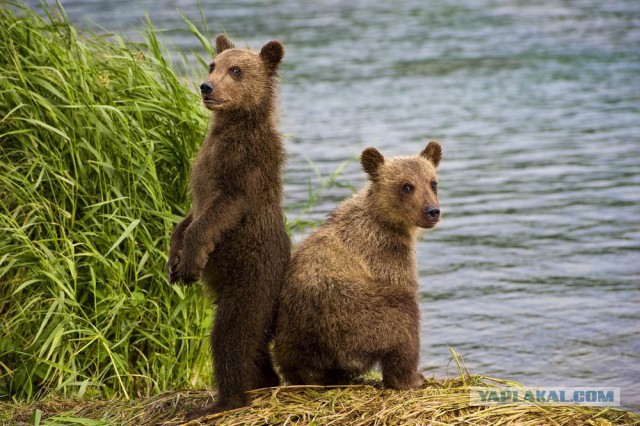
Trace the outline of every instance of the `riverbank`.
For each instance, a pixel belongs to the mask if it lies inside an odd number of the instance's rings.
[[[282,387],[253,391],[253,404],[248,407],[212,416],[188,423],[190,425],[224,425],[228,426],[295,424],[299,425],[320,424],[350,425],[359,426],[384,424],[389,425],[460,424],[487,425],[631,425],[640,423],[640,415],[611,408],[593,407],[538,405],[534,404],[471,406],[469,402],[470,387],[491,389],[497,385],[515,385],[477,375],[448,379],[427,379],[421,389],[407,391],[383,390],[378,382],[373,381],[365,385],[341,387]],[[79,424],[95,426],[112,425],[137,425],[142,426],[183,424],[182,420],[185,413],[195,407],[200,407],[210,402],[214,394],[206,390],[183,390],[163,393],[150,398],[129,401],[118,399],[106,400],[61,399],[51,398],[26,405],[0,404],[0,410],[7,413],[5,418],[0,417],[0,424],[21,426],[34,425],[34,412],[43,425],[68,425]]]

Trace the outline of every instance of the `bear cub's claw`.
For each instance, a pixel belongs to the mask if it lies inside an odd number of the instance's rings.
[[[195,267],[191,266],[184,260],[185,258],[180,250],[176,255],[169,258],[168,267],[168,274],[169,282],[172,284],[179,282],[186,284],[190,284],[198,281],[198,277],[199,275]]]
[[[201,417],[223,412],[246,406],[250,403],[247,397],[238,396],[225,401],[220,400],[213,403],[203,408],[191,411],[186,414],[184,420],[189,421],[197,419]]]

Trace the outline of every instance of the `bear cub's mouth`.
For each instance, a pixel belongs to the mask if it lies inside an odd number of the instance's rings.
[[[206,97],[203,97],[203,101],[205,104],[212,105],[220,105],[226,102],[222,100],[218,100]]]

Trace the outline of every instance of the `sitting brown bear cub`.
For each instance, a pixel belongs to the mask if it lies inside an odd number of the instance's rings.
[[[189,283],[201,279],[216,297],[216,312],[211,344],[218,395],[214,404],[188,414],[187,419],[240,407],[250,402],[247,390],[278,385],[280,380],[272,366],[268,345],[273,338],[277,303],[290,255],[290,242],[286,232],[282,206],[282,171],[285,159],[285,152],[276,124],[276,102],[278,90],[278,68],[285,51],[279,41],[272,41],[263,46],[259,53],[237,48],[221,34],[216,40],[216,58],[210,65],[208,78],[200,87],[204,104],[213,114],[208,134],[192,166],[190,185],[192,205],[188,216],[173,230],[169,262],[169,277],[171,282]]]
[[[333,385],[349,383],[354,377],[369,371],[377,362],[381,366],[384,385],[398,390],[419,387],[425,379],[417,371],[419,356],[419,310],[417,296],[418,287],[415,254],[415,247],[420,228],[434,228],[440,217],[437,190],[436,168],[440,162],[442,153],[440,143],[432,141],[418,156],[385,159],[374,147],[364,150],[361,157],[362,166],[369,177],[368,186],[342,203],[331,215],[328,220],[295,250],[288,268],[278,310],[275,342],[276,360],[285,379],[292,385],[310,384]]]

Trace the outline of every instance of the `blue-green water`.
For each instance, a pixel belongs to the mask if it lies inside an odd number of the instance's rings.
[[[287,51],[282,71],[281,126],[288,137],[289,159],[285,201],[293,216],[296,204],[308,198],[308,182],[319,183],[307,158],[326,176],[367,146],[377,146],[385,155],[417,154],[430,138],[442,141],[445,153],[439,175],[443,221],[438,228],[423,235],[418,249],[422,303],[422,370],[440,377],[457,375],[456,366],[449,366],[449,346],[463,355],[468,371],[518,381],[531,386],[621,386],[622,406],[640,411],[640,4],[637,0],[577,1],[471,0],[451,2],[410,0],[389,2],[320,0],[305,5],[284,1],[202,1],[211,33],[226,31],[237,44],[258,48],[273,37],[283,41]],[[184,27],[176,7],[197,23],[200,15],[193,1],[62,1],[72,21],[96,23],[108,30],[133,35],[139,30],[146,9],[157,28]],[[322,191],[322,200],[306,218],[320,219],[351,191],[345,187]],[[185,33],[171,32],[170,40],[181,49],[201,50],[197,40]],[[347,166],[339,180],[359,186],[364,178],[356,161]]]

